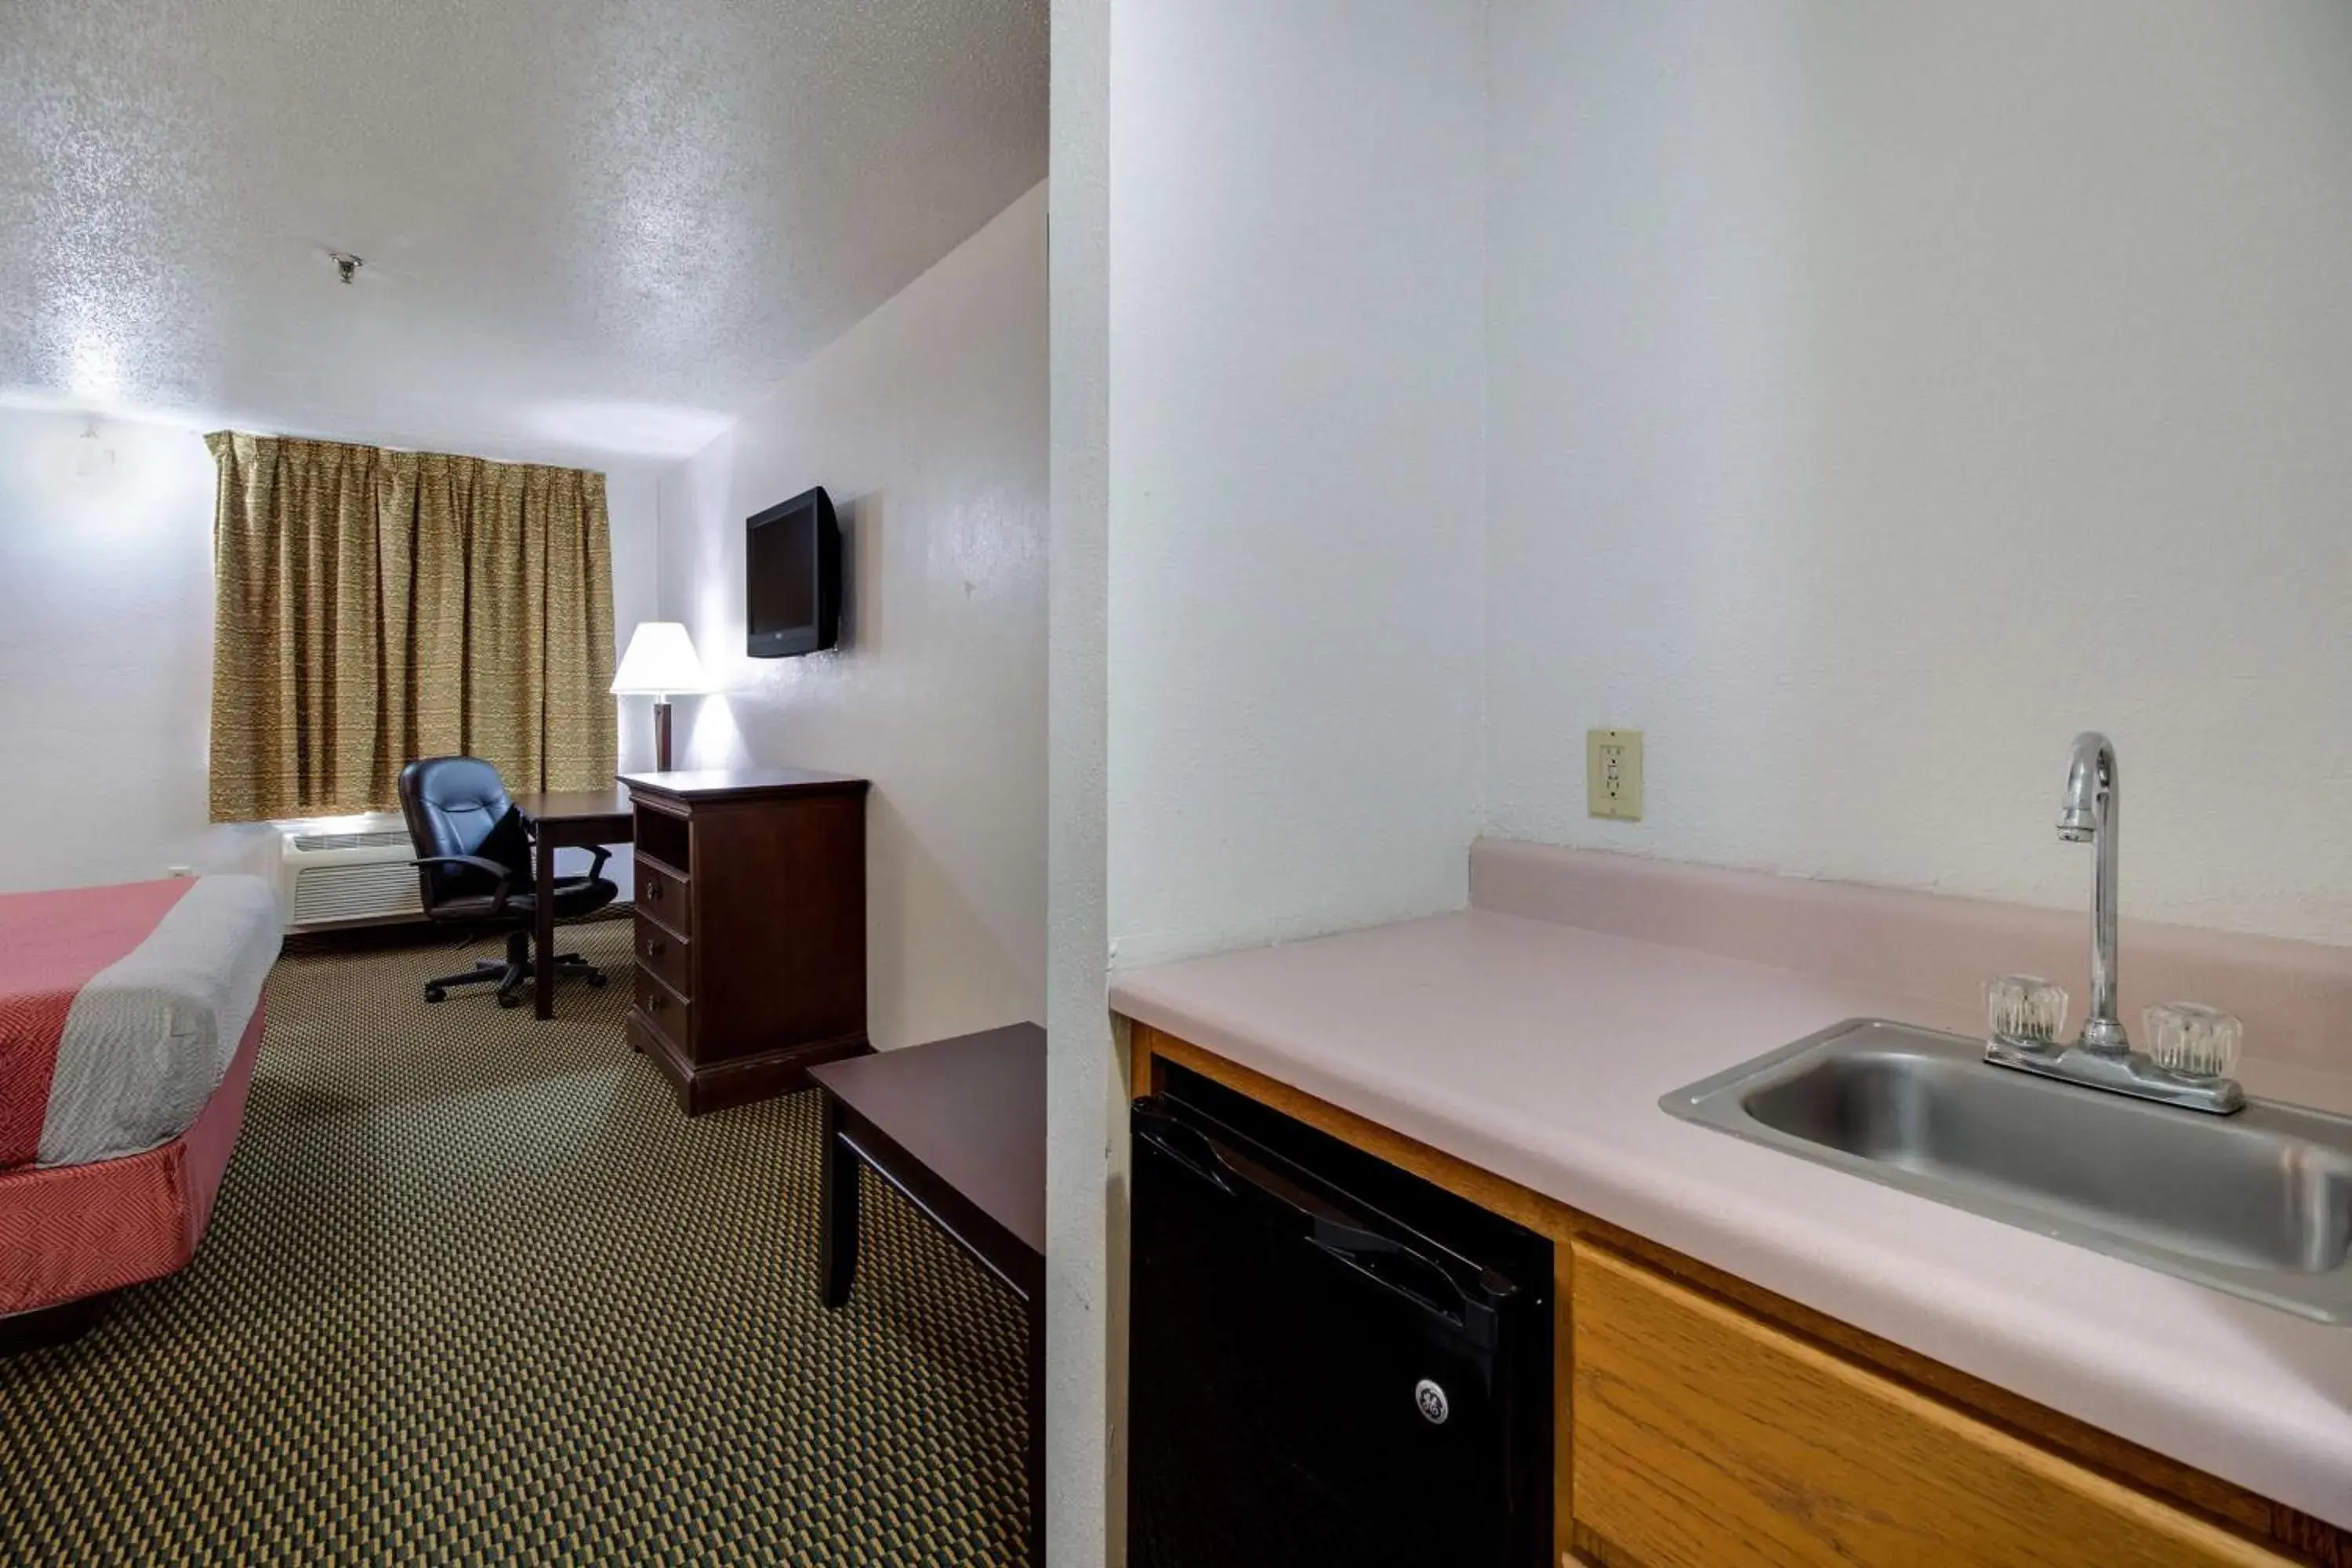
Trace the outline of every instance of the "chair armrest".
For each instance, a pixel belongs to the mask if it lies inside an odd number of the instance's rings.
[[[611,858],[611,850],[605,846],[589,846],[589,850],[594,858],[588,873],[589,879],[593,880],[602,876],[605,865]]]
[[[419,868],[439,864],[462,865],[494,875],[498,879],[489,913],[494,916],[504,913],[509,900],[513,875],[512,868],[488,858],[469,855],[433,855],[416,858],[410,864]]]

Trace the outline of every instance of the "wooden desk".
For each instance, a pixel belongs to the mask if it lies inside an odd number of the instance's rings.
[[[535,1016],[543,1021],[553,1017],[554,854],[561,847],[585,847],[631,842],[634,832],[634,816],[627,791],[617,785],[603,790],[532,793],[513,796],[513,805],[530,829],[532,837],[537,913],[534,933],[533,991]]]
[[[1022,1298],[1027,1319],[1027,1453],[1031,1563],[1044,1565],[1044,1286],[1045,1228],[1045,1032],[1035,1025],[1025,1024],[811,1068],[809,1075],[823,1090],[824,1149],[821,1198],[820,1278],[824,1304],[837,1309],[848,1301],[857,1264],[860,1164],[867,1165],[902,1192]]]

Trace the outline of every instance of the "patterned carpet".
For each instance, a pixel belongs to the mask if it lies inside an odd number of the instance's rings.
[[[245,1131],[203,1252],[183,1276],[127,1292],[111,1316],[82,1342],[0,1363],[0,1563],[174,1563],[1009,1564],[1023,1562],[1023,1334],[1017,1303],[896,1194],[869,1176],[860,1274],[851,1306],[830,1314],[816,1300],[817,1113],[809,1093],[688,1121],[651,1068],[624,1043],[630,926],[605,921],[566,932],[613,980],[600,992],[567,982],[551,1024],[463,991],[428,1009],[417,993],[424,976],[459,969],[491,944],[292,950],[278,967]]]

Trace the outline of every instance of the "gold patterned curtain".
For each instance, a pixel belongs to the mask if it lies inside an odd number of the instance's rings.
[[[215,546],[216,612],[210,773],[211,819],[221,823],[381,809],[395,805],[398,770],[415,757],[467,752],[495,763],[512,792],[608,785],[616,767],[610,554],[604,476],[588,471],[223,431],[205,437],[218,467]]]

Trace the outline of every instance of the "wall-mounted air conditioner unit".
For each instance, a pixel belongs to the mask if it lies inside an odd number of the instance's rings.
[[[398,814],[377,814],[366,816],[280,823],[279,896],[289,932],[422,919],[417,872],[410,863],[415,855],[405,826]]]

